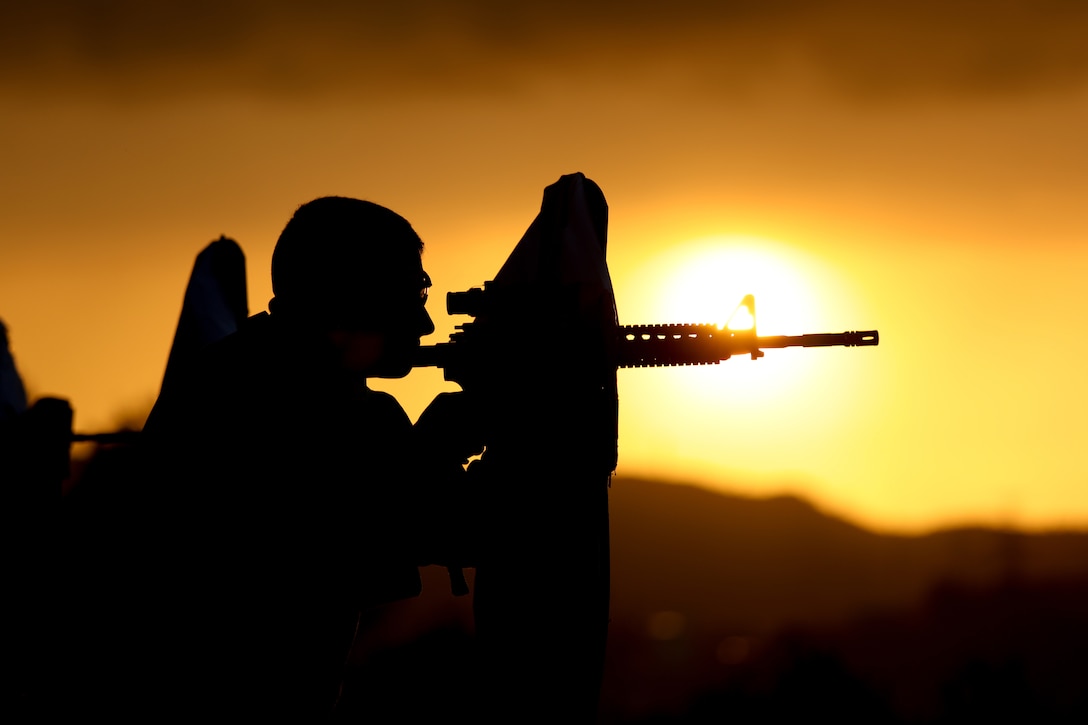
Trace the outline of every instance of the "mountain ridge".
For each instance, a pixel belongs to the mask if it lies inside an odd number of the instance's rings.
[[[860,612],[914,606],[941,582],[952,581],[984,587],[1008,580],[1057,578],[1088,574],[1088,534],[1068,533],[1040,534],[974,527],[943,530],[921,535],[880,534],[819,510],[805,499],[785,495],[761,499],[716,492],[693,485],[663,483],[634,478],[616,478],[611,489],[613,613],[622,620],[627,615],[624,602],[643,602],[642,610],[681,612],[693,625],[765,633],[789,623],[818,623],[844,619]]]

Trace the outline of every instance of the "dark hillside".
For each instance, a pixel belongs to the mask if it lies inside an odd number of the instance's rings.
[[[658,611],[681,612],[693,627],[745,633],[767,633],[788,624],[825,623],[867,613],[916,606],[936,584],[947,581],[986,585],[1009,579],[1035,580],[1088,574],[1088,533],[1031,534],[987,529],[948,530],[923,536],[891,536],[872,533],[843,520],[825,515],[803,500],[790,497],[754,499],[719,493],[691,486],[664,484],[633,479],[618,479],[611,489],[613,618],[638,620]]]

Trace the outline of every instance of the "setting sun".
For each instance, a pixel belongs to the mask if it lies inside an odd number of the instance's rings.
[[[753,294],[756,304],[756,326],[759,331],[777,334],[792,334],[808,331],[820,322],[820,306],[808,279],[817,267],[800,252],[782,243],[750,236],[728,235],[707,237],[671,247],[650,261],[643,273],[643,289],[655,290],[652,305],[656,319],[637,322],[713,323],[724,328],[746,295]],[[740,315],[729,325],[734,329],[745,329]],[[624,319],[621,309],[621,322],[636,322]]]
[[[820,266],[789,245],[754,236],[718,235],[672,246],[647,264],[637,284],[644,290],[654,291],[645,302],[653,319],[636,320],[624,315],[621,307],[621,323],[675,323],[716,324],[719,329],[746,330],[754,328],[759,335],[796,334],[831,331],[821,314],[822,304],[817,288],[827,293],[835,286],[821,273]],[[762,407],[794,392],[794,385],[804,382],[807,365],[797,366],[795,355],[777,350],[753,365],[746,355],[728,364],[728,371],[717,366],[664,371],[647,384],[675,387],[685,400],[735,405],[744,399]],[[754,302],[751,316],[745,303],[750,295]],[[685,407],[693,414],[701,405],[694,403]]]
[[[842,367],[860,364],[854,351],[770,349],[758,361],[741,354],[719,364],[621,371],[621,469],[648,471],[667,479],[675,473],[674,460],[684,461],[688,477],[709,481],[725,479],[752,481],[752,491],[796,483],[804,461],[823,457],[830,439],[841,435],[850,417],[864,417],[852,404],[843,404],[836,386]],[[688,242],[670,245],[624,274],[617,289],[622,324],[665,323],[712,324],[734,330],[754,329],[759,336],[843,332],[842,319],[832,319],[847,294],[842,275],[834,265],[783,241],[755,235],[727,234],[696,237]],[[636,298],[623,298],[628,283],[645,292]],[[846,323],[864,327],[867,321],[856,319]],[[748,315],[748,297],[755,317]]]

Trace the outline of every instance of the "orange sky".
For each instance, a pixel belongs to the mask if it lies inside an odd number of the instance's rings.
[[[763,361],[735,360],[707,369],[621,371],[620,474],[653,474],[761,495],[789,490],[873,527],[915,531],[953,523],[1088,527],[1086,279],[1088,273],[1088,86],[1088,6],[1074,2],[917,2],[895,11],[855,0],[821,3],[508,3],[476,2],[405,2],[395,11],[344,2],[280,3],[223,2],[203,10],[180,4],[105,3],[92,15],[79,2],[27,4],[0,31],[0,315],[9,327],[15,358],[32,392],[70,398],[79,430],[103,430],[145,414],[157,391],[191,263],[202,247],[223,232],[239,241],[248,256],[251,312],[263,310],[270,295],[267,270],[275,238],[297,204],[328,193],[370,198],[405,215],[425,239],[439,341],[455,324],[440,307],[445,291],[480,284],[494,274],[539,208],[542,189],[563,174],[581,170],[601,186],[611,207],[609,260],[622,323],[716,321],[747,292],[755,292],[763,334],[880,329],[879,348],[769,351]],[[435,371],[417,371],[389,384],[413,417],[444,384]],[[716,297],[690,298],[690,290],[711,288],[721,278]]]

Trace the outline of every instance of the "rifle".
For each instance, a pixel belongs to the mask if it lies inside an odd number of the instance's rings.
[[[494,278],[480,287],[446,294],[447,313],[474,318],[457,326],[447,342],[419,347],[413,366],[442,368],[444,377],[478,398],[484,407],[486,448],[480,462],[480,484],[491,505],[478,520],[485,534],[476,569],[474,609],[481,675],[481,721],[499,721],[533,706],[540,722],[593,722],[602,675],[608,623],[609,577],[608,488],[618,460],[618,368],[714,364],[745,353],[757,360],[766,348],[878,345],[878,331],[761,336],[755,332],[755,298],[748,294],[739,305],[753,318],[750,328],[709,325],[619,325],[606,259],[607,205],[599,186],[580,173],[567,175],[546,188],[540,212]]]
[[[751,327],[737,329],[711,324],[637,324],[620,326],[613,345],[615,352],[614,363],[616,368],[635,368],[718,364],[735,356],[749,355],[753,361],[764,356],[764,349],[793,347],[874,346],[879,345],[879,332],[875,330],[764,336],[757,335],[754,296],[749,294],[743,298],[730,320],[743,308],[751,321]],[[462,383],[472,375],[468,371],[485,350],[494,351],[495,341],[483,342],[474,332],[473,323],[459,324],[448,342],[419,348],[415,364],[421,367],[432,366],[444,368],[447,380]],[[500,306],[489,302],[488,285],[462,292],[447,292],[447,314],[465,314],[475,317],[487,309]],[[505,298],[500,304],[511,301]]]

